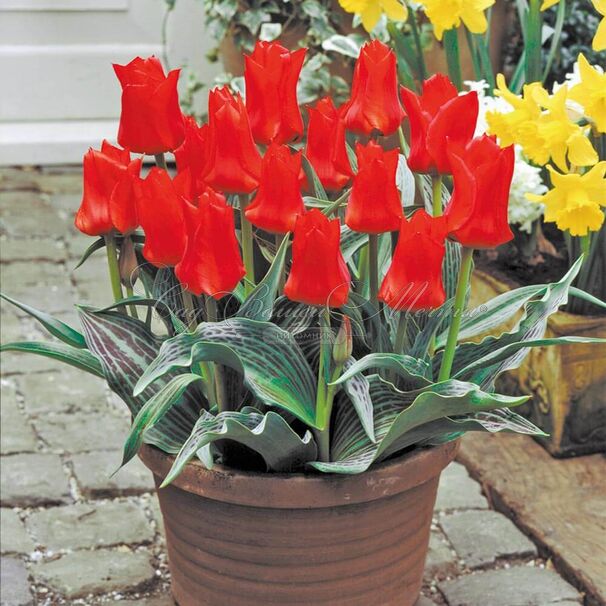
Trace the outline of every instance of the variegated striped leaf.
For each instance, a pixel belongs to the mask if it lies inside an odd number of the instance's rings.
[[[232,440],[249,448],[261,455],[270,471],[287,472],[299,469],[306,463],[313,460],[317,455],[317,448],[311,432],[307,431],[301,438],[280,415],[271,411],[264,414],[250,407],[245,407],[241,412],[221,412],[216,417],[204,411],[187,441],[177,456],[173,466],[164,480],[162,486],[168,485],[179,475],[185,466],[201,449],[218,440]]]
[[[135,394],[141,393],[161,377],[174,370],[191,367],[195,362],[212,361],[229,366],[243,375],[245,385],[265,405],[278,407],[291,413],[309,425],[315,426],[316,379],[301,350],[291,334],[271,323],[239,318],[233,318],[221,322],[200,324],[194,333],[183,333],[164,342],[157,357],[149,366],[137,384]]]

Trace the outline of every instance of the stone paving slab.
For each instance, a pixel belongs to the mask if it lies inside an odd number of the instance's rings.
[[[439,521],[440,525],[457,554],[469,568],[473,569],[487,566],[503,558],[519,558],[534,557],[538,555],[536,547],[506,516],[494,511],[466,511],[440,516]]]
[[[68,503],[71,499],[67,475],[64,470],[60,459],[57,455],[47,454],[18,454],[3,457],[1,469],[0,488],[0,499],[3,506],[33,506]]]
[[[436,529],[432,529],[427,557],[425,567],[424,576],[426,580],[443,579],[449,575],[456,574],[458,567],[458,559],[456,554],[441,531]]]
[[[16,394],[14,386],[6,381],[3,381],[0,391],[0,397],[3,404],[0,410],[0,454],[10,454],[26,452],[33,452],[37,450],[37,439],[33,428],[25,415],[17,408],[16,401]]]
[[[582,596],[569,584],[553,571],[542,568],[530,567],[517,567],[513,568],[482,572],[461,577],[455,580],[440,583],[439,587],[449,606],[569,606],[582,604]]]
[[[480,485],[471,479],[467,471],[463,465],[455,462],[450,465],[442,474],[437,496],[436,507],[437,510],[470,509],[488,509],[488,503],[486,499],[482,494]]]
[[[9,553],[20,554],[26,554],[30,553],[34,550],[35,546],[33,541],[26,531],[25,526],[18,515],[14,510],[4,507],[0,509],[0,549],[3,554]]]
[[[38,564],[32,568],[33,575],[37,582],[43,583],[69,599],[73,599],[90,595],[115,591],[135,591],[151,585],[155,577],[155,572],[150,562],[149,552],[123,552],[115,550],[99,550],[72,553],[55,560]]]
[[[37,543],[52,551],[86,549],[123,544],[143,544],[153,541],[154,533],[142,508],[132,502],[108,502],[86,504],[83,503],[61,507],[55,507],[32,513],[27,520],[27,526],[30,534],[36,538]]]
[[[52,208],[43,194],[29,192],[16,191],[12,192],[0,192],[0,209],[2,213],[2,219],[7,235],[14,237],[28,238],[43,237],[55,238],[59,235],[65,233],[65,224],[58,215],[57,211]]]
[[[81,493],[88,497],[123,496],[140,494],[154,490],[154,484],[152,474],[138,458],[131,460],[128,464],[117,471],[122,461],[122,451],[115,450],[113,451],[101,451],[74,455],[70,458]]]
[[[0,246],[2,253],[0,260],[1,263],[5,264],[17,261],[23,262],[42,261],[50,263],[60,263],[64,261],[66,252],[65,245],[62,240],[49,238],[35,239],[25,239],[3,238],[0,241]]]
[[[34,602],[30,587],[28,576],[28,572],[24,564],[21,560],[14,558],[2,557],[0,563],[0,602],[1,606],[33,606]]]

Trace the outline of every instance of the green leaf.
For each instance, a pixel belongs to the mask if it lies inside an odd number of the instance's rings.
[[[341,401],[341,405],[347,405],[344,400],[348,399],[353,406],[357,414],[365,433],[372,442],[376,441],[374,429],[374,413],[372,400],[370,394],[370,385],[367,378],[363,375],[358,373],[342,382],[342,390],[337,393],[336,400],[337,403]],[[353,366],[356,362],[354,358],[350,358],[345,364],[344,369],[346,371]]]
[[[232,318],[221,322],[200,324],[194,333],[183,333],[164,342],[157,357],[148,367],[136,386],[135,395],[140,393],[159,378],[176,369],[187,368],[200,361],[213,361],[231,367],[243,376],[245,386],[266,405],[281,408],[291,413],[309,425],[315,427],[316,382],[311,369],[292,334],[271,323],[251,320],[244,318]]]
[[[316,198],[323,200],[329,200],[325,190],[314,168],[304,154],[302,157],[302,166],[308,182],[309,186],[313,188],[314,194]]]
[[[50,334],[72,347],[86,349],[86,343],[82,334],[65,323],[44,312],[38,310],[24,303],[18,301],[0,292],[0,297],[27,313],[39,321]]]
[[[87,259],[95,252],[105,247],[106,246],[105,239],[101,237],[91,244],[85,251],[81,257],[77,264],[73,269],[75,270],[82,266]]]
[[[133,390],[138,379],[158,354],[161,340],[154,336],[144,323],[120,313],[95,311],[88,308],[80,308],[79,312],[86,340],[90,350],[99,360],[110,389],[126,403],[131,413],[135,417],[146,402],[150,399],[180,372],[167,373],[156,383],[137,396],[133,395]],[[177,453],[189,435],[199,416],[200,410],[208,405],[197,385],[191,385],[186,391],[179,402],[169,410],[156,426],[146,432],[144,438],[145,443],[156,445],[167,453]]]
[[[246,407],[240,412],[222,412],[215,417],[205,410],[193,430],[191,435],[179,453],[162,486],[168,485],[179,475],[185,466],[201,448],[217,440],[228,439],[242,444],[260,454],[265,461],[269,470],[280,472],[294,471],[305,463],[313,460],[317,455],[317,449],[311,433],[307,431],[302,439],[289,425],[285,419],[271,410],[264,415],[252,408]]]
[[[391,371],[402,377],[407,381],[418,384],[416,386],[425,386],[430,384],[431,369],[430,365],[422,360],[407,355],[395,354],[372,353],[357,361],[350,365],[337,381],[334,383],[338,385],[341,384],[357,374],[369,369],[382,369]]]
[[[326,51],[333,51],[351,58],[357,59],[360,53],[361,45],[361,41],[358,37],[341,35],[342,34],[337,34],[328,38],[322,42],[322,48]]]
[[[276,253],[273,263],[264,277],[255,288],[240,308],[237,314],[238,317],[248,318],[252,320],[259,320],[266,321],[270,319],[273,313],[273,307],[279,292],[279,286],[280,278],[282,274],[289,245],[289,239],[288,234],[282,241]]]
[[[179,402],[183,394],[190,384],[201,379],[200,375],[192,374],[183,374],[175,377],[167,383],[149,399],[139,411],[132,424],[124,448],[122,465],[124,465],[136,455],[142,443],[145,431],[155,426],[174,405]]]
[[[391,453],[393,444],[401,445],[407,433],[422,425],[435,421],[446,416],[453,416],[488,411],[506,406],[516,406],[526,402],[528,398],[515,398],[487,393],[482,391],[475,385],[454,380],[447,381],[429,386],[423,389],[407,392],[399,392],[391,384],[384,381],[377,375],[368,377],[375,414],[375,430],[377,443],[373,444],[366,435],[354,411],[347,407],[340,407],[337,411],[331,448],[331,462],[312,462],[312,466],[322,472],[352,474],[361,473],[367,470],[372,463]]]
[[[57,360],[85,371],[99,377],[104,377],[103,370],[96,357],[87,350],[83,349],[78,349],[65,344],[48,342],[24,342],[10,343],[0,346],[0,352],[10,351],[36,354],[53,359]]]
[[[571,286],[569,290],[570,295],[581,299],[601,308],[606,310],[606,302],[578,288]]]

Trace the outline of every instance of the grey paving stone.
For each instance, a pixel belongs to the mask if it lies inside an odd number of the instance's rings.
[[[58,239],[45,238],[41,239],[22,239],[6,238],[0,241],[0,246],[2,251],[1,262],[6,263],[32,261],[61,262],[65,260],[67,256],[67,251],[62,241]]]
[[[76,284],[77,296],[79,301],[93,303],[97,305],[109,304],[113,301],[111,288],[109,280],[107,264],[103,254],[90,257],[84,265],[72,272],[72,277]]]
[[[107,410],[106,391],[106,381],[73,368],[63,365],[60,372],[25,375],[15,379],[20,391],[24,398],[24,406],[27,413],[34,417],[50,413],[72,412],[78,410],[89,412],[97,410]]]
[[[152,513],[152,517],[156,523],[158,531],[162,537],[165,537],[165,532],[162,514],[160,507],[159,502],[157,494],[153,493],[149,506]]]
[[[124,606],[175,606],[175,601],[169,593],[165,595],[157,596],[150,596],[142,598],[137,600],[124,602]],[[415,606],[422,606],[424,605],[418,604]]]
[[[37,189],[37,182],[36,180],[39,175],[37,171],[11,167],[2,167],[0,170],[0,191],[13,191],[24,190],[24,191]]]
[[[153,538],[154,534],[143,510],[136,503],[107,501],[93,504],[78,504],[67,506],[55,507],[32,513],[27,520],[27,527],[38,543],[53,551],[65,549],[79,549],[122,544],[137,544],[150,542]]]
[[[24,525],[16,512],[8,508],[0,508],[0,549],[2,554],[9,553],[28,554],[34,550],[34,543],[27,533]]]
[[[427,581],[432,581],[437,579],[441,579],[456,572],[457,568],[457,558],[448,544],[443,534],[437,530],[432,530],[430,537],[429,547],[425,567],[424,576]]]
[[[65,503],[71,501],[67,476],[64,471],[59,456],[50,454],[19,454],[2,457],[2,473],[0,477],[0,502],[6,506],[32,506]]]
[[[487,511],[471,511],[454,513],[449,515],[441,516],[439,520],[441,526],[459,557],[464,560],[469,568],[478,568],[493,563],[498,559],[503,558],[524,557],[537,555],[537,548],[504,514],[489,510]]]
[[[56,560],[42,563],[32,567],[32,574],[36,580],[48,586],[68,599],[83,597],[93,594],[108,593],[114,591],[133,591],[144,587],[153,581],[155,574],[149,560],[149,555],[144,552],[125,552],[108,550],[82,551],[68,554]]]
[[[442,472],[435,509],[439,510],[462,509],[488,509],[488,502],[481,493],[481,485],[470,478],[464,466],[458,463],[452,463]]]
[[[1,354],[0,358],[1,362],[2,374],[8,376],[31,373],[48,372],[55,371],[61,369],[64,365],[58,361],[39,355],[19,352],[7,351]],[[17,338],[11,339],[6,338],[6,342],[19,341],[27,340],[25,336],[18,336]],[[3,344],[5,337],[4,328],[2,334]]]
[[[12,454],[22,452],[33,452],[37,450],[37,441],[33,428],[23,413],[18,409],[14,389],[7,382],[3,381],[0,394],[2,403],[0,410],[0,450],[1,454]]]
[[[130,495],[153,491],[154,487],[153,479],[151,473],[138,458],[132,460],[114,475],[122,460],[122,451],[104,451],[73,455],[71,459],[78,483],[83,494],[90,497]]]
[[[70,170],[66,172],[66,167],[61,167],[60,172],[50,173],[44,172],[36,176],[36,183],[40,190],[50,194],[67,193],[78,193],[81,197],[82,189],[82,175],[81,168],[77,168],[73,171]]]
[[[53,208],[48,203],[43,194],[29,191],[15,191],[13,192],[0,192],[0,207],[8,235],[25,238],[36,237],[54,237],[65,232],[65,225]]]
[[[415,602],[415,606],[436,606],[435,602],[424,596],[420,596],[416,603]]]
[[[129,426],[125,419],[107,412],[80,412],[68,414],[47,414],[33,421],[38,434],[51,450],[77,453],[82,452],[122,448],[128,434]]]
[[[557,574],[550,570],[527,566],[483,572],[464,576],[452,581],[446,581],[438,585],[449,606],[561,606],[582,603],[580,594]]]
[[[14,558],[2,557],[0,563],[0,584],[1,588],[0,601],[0,606],[33,606],[34,602],[30,589],[27,570],[24,564],[21,560]]]
[[[71,219],[73,219],[80,206],[82,198],[81,185],[80,183],[80,191],[75,193],[53,193],[49,195],[49,202],[51,206],[63,212]]]

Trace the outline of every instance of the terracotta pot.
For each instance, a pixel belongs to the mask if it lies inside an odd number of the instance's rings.
[[[606,347],[594,344],[576,344],[532,349],[520,368],[504,376],[499,387],[512,395],[532,394],[533,398],[528,404],[517,410],[548,433],[549,438],[536,438],[553,456],[559,457],[581,455],[606,451]],[[546,337],[585,336],[606,338],[606,316],[582,316],[559,311],[548,319]],[[511,286],[480,270],[473,273],[470,308],[474,308],[494,297],[511,289]],[[520,317],[521,312],[516,318],[501,326],[499,330],[511,330]]]
[[[315,606],[412,606],[419,595],[429,539],[431,521],[440,473],[455,457],[458,447],[457,442],[417,451],[380,465],[361,475],[256,474],[237,471],[218,466],[210,472],[198,462],[189,464],[172,485],[158,490],[166,534],[173,595],[180,606],[260,606],[293,604]],[[154,474],[157,485],[169,470],[174,458],[145,445],[140,452],[141,459]]]

